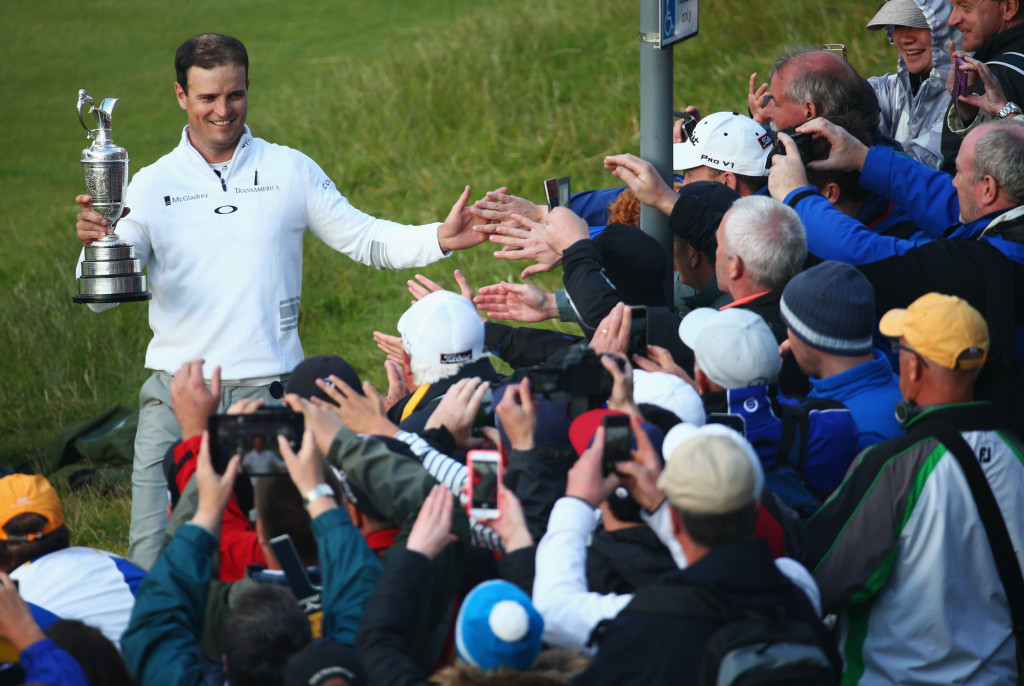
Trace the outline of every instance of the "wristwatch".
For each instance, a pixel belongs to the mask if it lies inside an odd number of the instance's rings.
[[[997,118],[1002,119],[1012,116],[1016,116],[1024,113],[1024,110],[1013,102],[1006,102],[1008,103],[1002,107],[996,115]]]
[[[331,486],[326,483],[321,483],[304,495],[303,500],[304,506],[308,507],[310,505],[316,500],[322,497],[327,496],[334,497],[334,491]]]

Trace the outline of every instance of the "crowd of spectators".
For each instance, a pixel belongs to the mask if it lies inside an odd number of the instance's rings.
[[[469,205],[465,193],[437,234],[442,251],[488,240],[502,246],[500,258],[527,261],[522,282],[472,286],[457,269],[453,291],[420,276],[408,283],[415,300],[397,322],[381,322],[373,341],[386,357],[388,388],[382,395],[338,354],[311,356],[274,378],[287,411],[303,417],[302,435],[257,436],[244,454],[224,454],[209,417],[264,416],[271,403],[221,376],[236,360],[182,358],[162,382],[174,423],[163,464],[170,516],[155,562],[137,565],[105,552],[72,546],[59,499],[44,477],[17,474],[0,478],[0,659],[0,683],[185,685],[625,684],[786,683],[1010,684],[1024,679],[1024,371],[1024,127],[1021,119],[1024,9],[1014,0],[888,0],[866,26],[885,31],[900,53],[896,73],[864,80],[838,53],[810,48],[789,49],[771,66],[769,83],[749,77],[748,115],[688,111],[674,128],[674,186],[634,154],[609,155],[603,164],[625,187],[577,194],[566,208],[539,206],[502,188]],[[640,202],[667,215],[675,239],[671,256],[638,228]],[[498,451],[501,477],[486,515],[474,500],[489,477],[479,469],[480,450]],[[529,274],[562,271],[563,288],[551,294],[528,283]],[[577,324],[577,336],[534,326],[550,318]],[[189,67],[216,74],[219,63]],[[948,100],[963,79],[966,94]]]

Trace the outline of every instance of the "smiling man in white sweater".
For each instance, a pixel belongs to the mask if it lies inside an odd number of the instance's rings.
[[[146,367],[154,372],[141,390],[139,427],[135,445],[130,559],[147,569],[157,557],[167,519],[166,483],[160,466],[165,453],[181,436],[171,408],[169,384],[173,373],[185,360],[208,360],[204,376],[211,380],[215,363],[222,367],[221,410],[241,398],[279,398],[288,373],[304,358],[297,332],[301,287],[303,233],[308,229],[336,250],[377,269],[399,269],[427,265],[457,250],[479,244],[486,236],[471,229],[476,220],[465,208],[471,189],[467,186],[443,223],[409,226],[374,218],[353,207],[316,162],[300,152],[253,137],[245,123],[249,83],[247,53],[240,40],[217,34],[203,34],[184,42],[175,55],[177,101],[189,120],[177,148],[134,175],[127,191],[125,216],[117,225],[118,234],[135,247],[136,255],[146,267],[152,295],[148,318],[154,334],[146,353]],[[77,237],[86,246],[112,232],[104,219],[90,209],[91,197],[78,195]],[[89,304],[95,312],[115,305]]]

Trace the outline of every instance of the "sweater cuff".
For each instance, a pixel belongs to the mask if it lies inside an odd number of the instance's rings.
[[[555,294],[556,304],[558,312],[559,321],[577,323],[578,319],[570,303],[567,295],[564,289],[556,289]]]

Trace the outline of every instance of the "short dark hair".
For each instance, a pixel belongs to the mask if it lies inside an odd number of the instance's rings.
[[[187,74],[189,69],[194,66],[204,69],[212,69],[219,66],[232,65],[242,66],[248,79],[248,56],[245,47],[237,38],[220,34],[207,33],[198,35],[184,42],[176,51],[175,60],[176,80],[184,92],[188,93]]]
[[[301,496],[291,479],[284,475],[256,476],[254,488],[257,517],[262,527],[264,535],[268,541],[278,536],[286,534],[290,536],[298,554],[304,565],[309,566],[316,565],[318,560],[318,549],[311,528],[311,520],[304,506]]]
[[[101,631],[78,620],[61,619],[53,623],[44,634],[76,660],[85,672],[89,686],[131,686],[134,682],[117,648]]]
[[[748,539],[753,536],[759,507],[758,502],[753,501],[736,511],[723,514],[706,514],[690,512],[676,508],[689,537],[700,545],[711,548],[736,541]]]
[[[768,175],[763,176],[743,175],[734,173],[738,184],[744,186],[748,194],[755,194],[768,184]],[[709,171],[709,176],[712,180],[716,179],[726,172],[716,168],[708,167]]]
[[[49,533],[30,541],[20,540],[0,540],[0,570],[9,572],[25,562],[49,553],[66,548],[70,545],[70,532],[65,525]],[[23,513],[14,517],[2,527],[10,535],[24,536],[40,531],[47,522],[46,517],[33,513]]]
[[[239,594],[224,624],[223,637],[227,681],[235,686],[278,686],[283,682],[284,670],[289,658],[312,640],[310,623],[288,588],[271,584],[257,584]]]
[[[839,186],[842,197],[856,201],[862,201],[866,199],[870,192],[860,186],[860,171],[824,170],[816,170],[805,168],[807,179],[810,184],[819,190],[829,183],[835,183]],[[824,117],[830,122],[844,129],[866,147],[871,147],[872,142],[861,117],[847,114]],[[816,138],[812,146],[812,161],[823,160],[829,156],[830,147],[824,138]],[[791,135],[795,132],[795,127],[789,127],[781,131]]]

